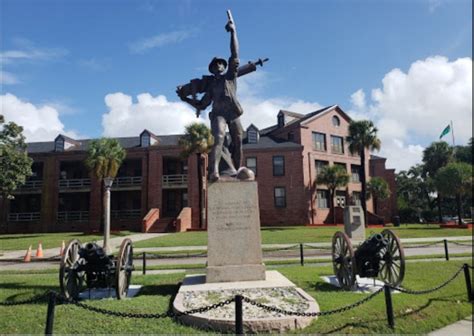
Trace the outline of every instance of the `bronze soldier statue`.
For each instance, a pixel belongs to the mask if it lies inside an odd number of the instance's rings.
[[[243,130],[240,119],[243,110],[237,99],[237,77],[256,70],[256,65],[262,65],[267,59],[251,62],[239,68],[239,48],[235,24],[230,11],[227,11],[228,19],[225,29],[231,34],[230,45],[231,55],[228,62],[222,58],[214,57],[211,61],[208,68],[212,76],[204,76],[200,79],[193,79],[190,83],[177,88],[177,93],[180,99],[196,108],[196,115],[199,116],[201,110],[205,110],[212,102],[212,109],[208,116],[211,122],[211,131],[214,138],[214,143],[209,156],[209,180],[218,181],[221,175],[232,176],[238,176],[238,171],[243,165],[242,144]],[[228,126],[231,144],[226,147],[226,130]],[[197,93],[204,93],[202,99],[197,98]],[[221,165],[221,158],[225,164]]]

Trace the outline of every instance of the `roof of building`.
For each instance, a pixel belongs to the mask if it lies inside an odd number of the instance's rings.
[[[291,117],[300,119],[301,118],[305,117],[305,114],[303,114],[286,110],[280,110],[279,113],[282,113],[286,115]]]
[[[370,156],[370,160],[386,160],[386,158],[384,157],[379,156],[371,154]]]

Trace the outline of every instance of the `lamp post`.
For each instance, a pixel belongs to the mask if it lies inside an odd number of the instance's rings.
[[[111,254],[111,250],[109,246],[110,234],[110,190],[112,186],[114,179],[113,177],[106,177],[103,179],[105,188],[104,211],[104,239],[103,246],[104,250],[107,254]]]

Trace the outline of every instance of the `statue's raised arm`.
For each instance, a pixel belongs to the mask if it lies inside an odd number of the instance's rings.
[[[238,59],[239,57],[239,48],[236,29],[235,23],[234,21],[230,10],[227,10],[228,21],[225,27],[226,31],[230,32],[231,34],[231,41],[230,45],[231,53],[231,58]]]

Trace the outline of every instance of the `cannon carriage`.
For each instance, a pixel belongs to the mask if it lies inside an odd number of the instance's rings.
[[[404,251],[400,241],[393,231],[387,229],[378,234],[373,234],[366,241],[365,239],[355,251],[348,236],[342,232],[336,232],[332,241],[332,259],[334,272],[342,289],[350,290],[355,284],[357,275],[364,277],[379,278],[386,283],[395,286],[400,285],[403,280],[405,271],[405,260]]]
[[[61,292],[67,298],[77,299],[80,293],[85,289],[102,288],[115,289],[117,299],[121,299],[126,297],[130,283],[133,269],[133,247],[130,239],[124,239],[121,245],[117,256],[109,255],[105,253],[104,249],[95,243],[86,243],[83,247],[78,239],[72,239],[67,245],[63,253],[60,264],[59,279]]]

